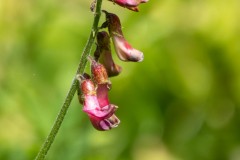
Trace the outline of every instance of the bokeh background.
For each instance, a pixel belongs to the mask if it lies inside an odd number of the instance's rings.
[[[118,105],[119,109],[116,114],[122,120],[119,127],[107,132],[96,131],[91,125],[86,115],[82,112],[76,96],[73,101],[57,136],[46,158],[50,160],[129,160],[240,160],[240,18],[240,0],[151,0],[147,3],[140,6],[140,13],[135,13],[104,0],[103,9],[116,13],[121,19],[125,38],[136,48],[144,52],[145,58],[142,63],[128,63],[119,61],[114,53],[115,62],[123,67],[123,72],[117,77],[111,79],[113,88],[110,93],[111,102]],[[64,100],[72,81],[84,46],[87,40],[93,20],[93,14],[89,11],[90,0],[85,0],[0,0],[0,160],[19,160],[34,159],[51,128],[57,114]],[[104,15],[101,19],[101,24],[104,20]],[[89,65],[85,71],[89,72]]]

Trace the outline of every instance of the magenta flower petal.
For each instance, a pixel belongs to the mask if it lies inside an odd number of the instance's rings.
[[[104,107],[100,108],[102,107],[99,107],[99,105],[95,106],[95,102],[91,101],[90,103],[92,104],[87,103],[89,104],[84,104],[83,112],[84,111],[85,112],[89,115],[93,116],[97,119],[103,120],[104,119],[111,117],[114,113],[116,111],[117,107],[113,105],[108,105]],[[97,108],[91,108],[89,107],[94,107],[94,106]]]
[[[115,3],[116,3],[123,6],[137,6],[141,3],[145,3],[149,1],[147,0],[110,0],[113,1]]]
[[[132,47],[125,39],[121,29],[121,25],[120,20],[117,15],[110,13],[106,12],[108,11],[102,11],[106,14],[106,18],[109,32],[112,38],[114,45],[115,50],[120,60],[125,61],[141,62],[144,58],[143,53],[140,51]]]
[[[85,80],[81,80],[80,85],[82,92],[84,101],[83,104],[84,105],[83,110],[85,112],[89,115],[96,117],[98,119],[103,119],[111,117],[114,113],[116,111],[117,107],[113,105],[109,105],[103,106],[100,107],[97,97],[96,90],[93,83],[90,79],[83,79]]]
[[[107,88],[106,84],[99,84],[97,88],[97,98],[100,106],[103,107],[109,105],[108,90],[109,92],[108,86]]]
[[[149,1],[147,0],[109,0],[119,5],[120,6],[130,9],[130,10],[138,12],[138,10],[137,6],[141,4],[141,3],[145,3]]]
[[[136,49],[132,48],[132,46],[122,37],[117,36],[113,36],[113,41],[115,48],[117,54],[120,60],[121,59],[122,61],[126,61],[139,62],[143,61],[144,57],[143,53],[140,51]]]

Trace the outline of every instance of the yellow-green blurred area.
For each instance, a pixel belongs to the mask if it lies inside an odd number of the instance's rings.
[[[140,63],[124,62],[118,60],[112,48],[116,63],[123,67],[122,73],[117,77],[111,78],[112,86],[110,93],[110,102],[119,106],[116,114],[121,120],[119,127],[107,132],[96,131],[92,126],[86,114],[82,113],[82,107],[75,96],[57,136],[46,159],[53,160],[240,160],[240,8],[240,0],[150,0],[147,4],[140,4],[140,12],[136,13],[113,4],[107,0],[103,0],[103,9],[115,13],[120,17],[125,37],[132,46],[144,52],[144,61]],[[0,0],[0,160],[19,160],[34,159],[49,132],[60,109],[73,79],[85,44],[91,29],[93,14],[89,9],[91,1],[85,0]],[[100,24],[104,22],[104,16],[101,16]],[[89,72],[89,63],[85,71]]]

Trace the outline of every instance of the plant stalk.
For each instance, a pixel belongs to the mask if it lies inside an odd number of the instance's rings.
[[[36,160],[44,160],[59,130],[69,107],[73,98],[78,87],[78,80],[75,78],[77,74],[81,74],[84,72],[87,62],[87,58],[90,53],[92,46],[94,42],[95,36],[98,30],[98,24],[101,16],[101,12],[102,0],[96,0],[96,6],[94,16],[93,24],[92,26],[90,35],[82,53],[80,60],[79,67],[78,65],[77,71],[70,88],[63,104],[60,111],[59,112],[51,130],[45,141],[37,155],[35,159]]]

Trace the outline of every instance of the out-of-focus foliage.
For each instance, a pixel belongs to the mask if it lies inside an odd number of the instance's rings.
[[[122,21],[123,31],[127,40],[136,48],[144,52],[145,58],[142,63],[129,63],[117,61],[123,68],[123,72],[117,77],[112,79],[112,88],[110,96],[112,102],[120,107],[116,114],[121,120],[120,126],[112,131],[102,132],[94,130],[87,117],[82,111],[76,97],[70,107],[62,126],[50,151],[47,159],[68,160],[167,160],[240,160],[240,33],[240,0],[187,0],[183,1],[171,0],[151,0],[147,3],[140,6],[140,13],[135,13],[117,6],[108,1],[103,0],[103,9],[117,13]],[[47,135],[63,102],[74,75],[85,43],[90,32],[93,16],[89,9],[90,1],[86,0],[47,0],[0,0],[0,7],[0,159],[9,160],[22,160],[34,158]],[[105,21],[103,16],[101,22]]]

